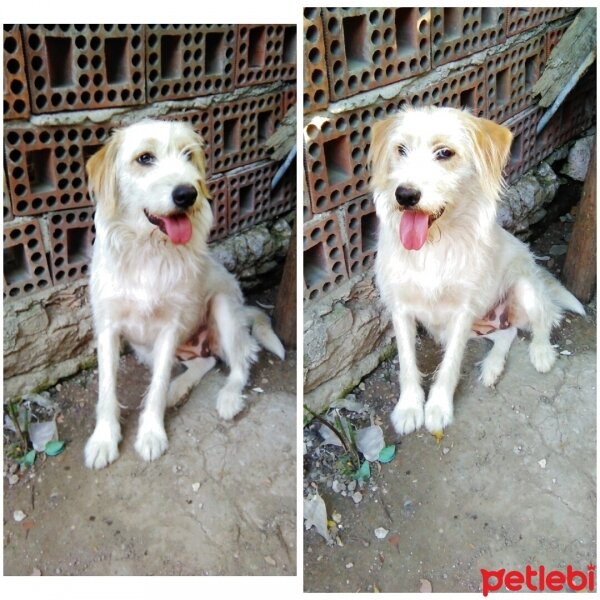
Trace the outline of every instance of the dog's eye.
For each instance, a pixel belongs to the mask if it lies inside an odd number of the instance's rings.
[[[435,152],[435,158],[439,160],[445,160],[451,158],[455,153],[451,149],[447,148],[441,148]]]
[[[137,157],[136,162],[143,166],[148,166],[152,165],[155,161],[156,160],[155,156],[150,153],[144,153]]]
[[[190,150],[184,152],[184,156],[185,160],[190,161],[192,160],[192,151]]]
[[[397,147],[398,155],[405,156],[407,155],[407,150],[405,146],[401,145]]]

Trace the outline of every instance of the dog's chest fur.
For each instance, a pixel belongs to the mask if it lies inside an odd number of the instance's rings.
[[[101,322],[105,317],[131,343],[141,346],[149,347],[153,345],[159,332],[171,323],[176,323],[181,331],[181,340],[194,329],[202,319],[208,303],[202,280],[205,275],[202,267],[203,261],[189,252],[182,252],[165,246],[158,251],[150,245],[138,245],[133,252],[121,253],[105,244],[101,252],[95,251],[91,278],[93,305],[97,317]]]

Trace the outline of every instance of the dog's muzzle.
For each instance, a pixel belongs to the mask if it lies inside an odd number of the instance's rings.
[[[399,186],[396,190],[395,193],[396,200],[401,207],[405,208],[409,208],[417,205],[421,197],[421,193],[420,191],[410,187]]]

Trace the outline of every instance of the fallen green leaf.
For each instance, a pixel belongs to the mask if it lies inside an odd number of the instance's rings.
[[[369,462],[365,460],[357,471],[355,475],[355,479],[360,480],[368,480],[371,475],[370,466]]]
[[[27,467],[31,467],[34,463],[36,459],[36,454],[37,454],[35,450],[31,450],[21,458],[18,462]]]
[[[55,456],[59,454],[64,450],[65,442],[58,440],[50,441],[45,445],[45,453],[49,456]]]
[[[393,444],[382,449],[380,453],[378,458],[379,462],[384,464],[390,462],[394,459],[396,452],[396,446]]]

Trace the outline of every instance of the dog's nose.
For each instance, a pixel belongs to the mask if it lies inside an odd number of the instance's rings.
[[[193,205],[196,199],[197,195],[197,190],[193,186],[189,185],[178,185],[173,189],[172,194],[172,198],[175,205],[179,208],[183,209]]]
[[[404,207],[410,207],[414,206],[419,202],[421,195],[421,191],[409,187],[399,186],[395,192],[396,199],[399,204]]]

